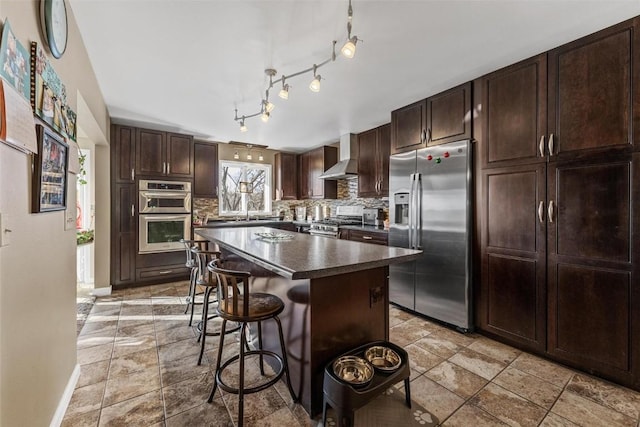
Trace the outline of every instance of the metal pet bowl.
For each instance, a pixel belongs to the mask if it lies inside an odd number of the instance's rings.
[[[333,372],[340,380],[356,387],[366,386],[373,378],[374,371],[370,364],[365,360],[359,357],[353,356],[344,356],[337,359],[333,364]]]
[[[390,348],[382,346],[372,346],[365,351],[365,359],[377,369],[384,372],[392,372],[398,369],[401,364],[401,359],[397,352]]]

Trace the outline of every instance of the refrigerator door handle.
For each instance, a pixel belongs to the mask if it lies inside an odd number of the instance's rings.
[[[414,240],[413,242],[414,233],[413,229],[414,223],[414,192],[415,174],[410,174],[410,182],[409,203],[409,207],[408,212],[409,216],[408,220],[409,242],[409,248],[412,249],[414,248]]]
[[[422,174],[418,173],[416,175],[416,189],[417,187],[416,196],[416,203],[415,207],[416,211],[415,218],[415,249],[422,250],[422,244],[421,240],[422,236],[422,220],[421,216],[422,212],[422,180],[421,178]]]

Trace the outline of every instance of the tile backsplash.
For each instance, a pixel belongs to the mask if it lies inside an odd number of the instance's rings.
[[[333,216],[336,206],[345,205],[360,205],[369,208],[382,208],[387,216],[389,204],[388,198],[358,198],[357,195],[358,182],[357,177],[349,180],[345,179],[338,180],[337,184],[338,188],[338,198],[317,200],[312,199],[300,200],[272,201],[272,208],[273,215],[277,216],[283,211],[286,220],[293,220],[295,207],[306,206],[308,214],[313,212],[314,207],[318,205],[328,207]],[[193,205],[194,214],[203,219],[206,215],[210,218],[216,218],[218,215],[218,200],[214,199],[194,198]]]

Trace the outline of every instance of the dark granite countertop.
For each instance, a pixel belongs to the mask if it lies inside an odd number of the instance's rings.
[[[367,244],[358,242],[284,231],[267,227],[239,227],[235,228],[201,228],[194,230],[197,234],[216,243],[221,247],[282,276],[291,279],[308,279],[331,276],[409,261],[417,258],[421,252],[409,249]],[[261,232],[292,234],[292,239],[275,242],[268,241],[255,234]]]

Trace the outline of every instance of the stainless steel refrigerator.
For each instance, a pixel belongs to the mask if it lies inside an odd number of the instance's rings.
[[[390,265],[390,302],[452,325],[465,331],[473,329],[471,289],[471,232],[471,162],[470,141],[466,140],[426,148],[391,156],[389,169],[390,209],[389,245],[423,250],[421,258],[409,263]]]

